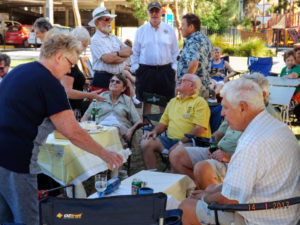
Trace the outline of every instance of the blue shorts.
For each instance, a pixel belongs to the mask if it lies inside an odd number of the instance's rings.
[[[158,136],[159,139],[165,148],[169,150],[172,146],[178,143],[180,141],[177,139],[171,139],[166,136]]]

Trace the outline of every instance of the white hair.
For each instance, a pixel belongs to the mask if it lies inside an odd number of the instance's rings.
[[[258,72],[254,72],[254,73],[243,75],[242,78],[248,79],[253,81],[259,85],[262,90],[263,91],[267,93],[269,93],[269,84],[267,78],[262,74]]]
[[[223,88],[222,91],[221,95],[222,97],[226,97],[226,100],[234,107],[236,107],[239,103],[244,102],[246,102],[249,106],[250,107],[254,109],[264,109],[265,107],[262,90],[254,81],[246,79],[243,79],[239,78],[241,79],[236,79],[226,83]]]
[[[194,74],[183,74],[185,75],[189,75],[194,83],[196,84],[195,87],[195,92],[198,93],[199,93],[200,90],[202,85],[201,79],[196,75]]]
[[[90,35],[87,29],[83,27],[77,27],[71,31],[71,33],[78,39],[76,40],[83,41],[88,40],[89,42],[90,38]]]

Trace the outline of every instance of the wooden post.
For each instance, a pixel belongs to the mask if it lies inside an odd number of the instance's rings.
[[[74,15],[75,23],[76,28],[77,26],[81,26],[81,19],[78,6],[78,1],[76,0],[72,0],[72,6]]]

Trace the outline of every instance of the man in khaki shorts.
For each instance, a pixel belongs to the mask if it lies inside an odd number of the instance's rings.
[[[176,173],[186,174],[190,176],[195,182],[197,186],[201,189],[205,189],[208,185],[221,183],[226,174],[227,166],[232,154],[234,153],[238,140],[241,134],[241,132],[230,129],[230,128],[226,120],[224,120],[219,129],[213,134],[218,144],[218,149],[212,153],[209,150],[209,148],[197,147],[183,147],[180,149],[174,149],[170,154],[170,160],[172,167],[173,172]]]

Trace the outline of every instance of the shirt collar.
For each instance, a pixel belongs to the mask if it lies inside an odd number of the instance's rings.
[[[196,36],[199,35],[200,31],[197,31],[191,34],[191,35],[186,38],[186,40],[188,40],[192,39]]]
[[[180,92],[176,97],[177,100],[184,101],[190,99],[194,99],[198,97],[198,94],[196,93],[192,95],[188,96],[187,96],[183,99],[181,99],[181,97]]]

